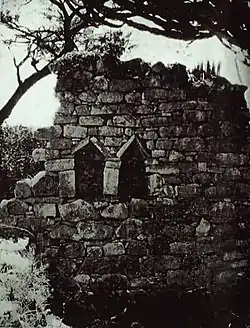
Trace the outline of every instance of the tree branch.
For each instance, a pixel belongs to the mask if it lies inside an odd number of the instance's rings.
[[[0,125],[9,117],[13,110],[15,106],[22,97],[33,85],[46,76],[50,74],[51,74],[51,72],[49,68],[49,64],[45,65],[40,71],[34,73],[22,82],[17,88],[11,97],[7,102],[2,108],[0,111]]]
[[[17,79],[19,86],[21,85],[22,81],[20,75],[20,65],[18,65],[14,56],[13,57],[13,62],[16,69],[16,73]]]

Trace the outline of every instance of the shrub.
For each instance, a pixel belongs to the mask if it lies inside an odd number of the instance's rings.
[[[60,320],[52,315],[48,307],[47,302],[50,295],[49,281],[45,272],[45,266],[35,261],[33,252],[25,249],[20,249],[20,245],[3,239],[0,243],[0,328],[40,328],[44,327],[49,328],[68,328]]]

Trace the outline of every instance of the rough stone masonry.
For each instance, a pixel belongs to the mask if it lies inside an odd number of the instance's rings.
[[[76,282],[81,290],[95,292],[97,286],[103,284],[114,290],[131,291],[177,286],[184,288],[206,287],[210,290],[219,286],[233,284],[247,267],[247,251],[249,235],[250,174],[249,157],[250,150],[249,117],[244,98],[245,87],[231,84],[223,78],[213,76],[209,81],[193,80],[182,65],[164,66],[161,62],[151,66],[139,59],[126,62],[117,62],[74,54],[64,58],[55,68],[58,78],[56,94],[61,104],[55,116],[53,126],[36,130],[36,138],[48,141],[46,148],[34,150],[33,155],[36,161],[43,161],[45,169],[33,178],[19,181],[16,186],[14,199],[2,201],[0,208],[1,222],[25,228],[36,234],[38,250],[46,261],[51,261]]]

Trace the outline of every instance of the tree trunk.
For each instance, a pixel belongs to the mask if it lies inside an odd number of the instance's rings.
[[[11,97],[8,101],[2,108],[0,111],[0,125],[2,125],[5,120],[10,116],[15,106],[25,93],[34,85],[43,78],[52,73],[49,69],[49,65],[45,65],[40,71],[34,73],[22,82],[17,88]]]

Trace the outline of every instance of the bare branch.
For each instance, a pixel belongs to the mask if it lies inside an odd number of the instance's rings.
[[[20,75],[20,67],[17,63],[15,58],[13,55],[13,62],[16,69],[16,73],[17,79],[19,86],[23,83],[22,82]]]

